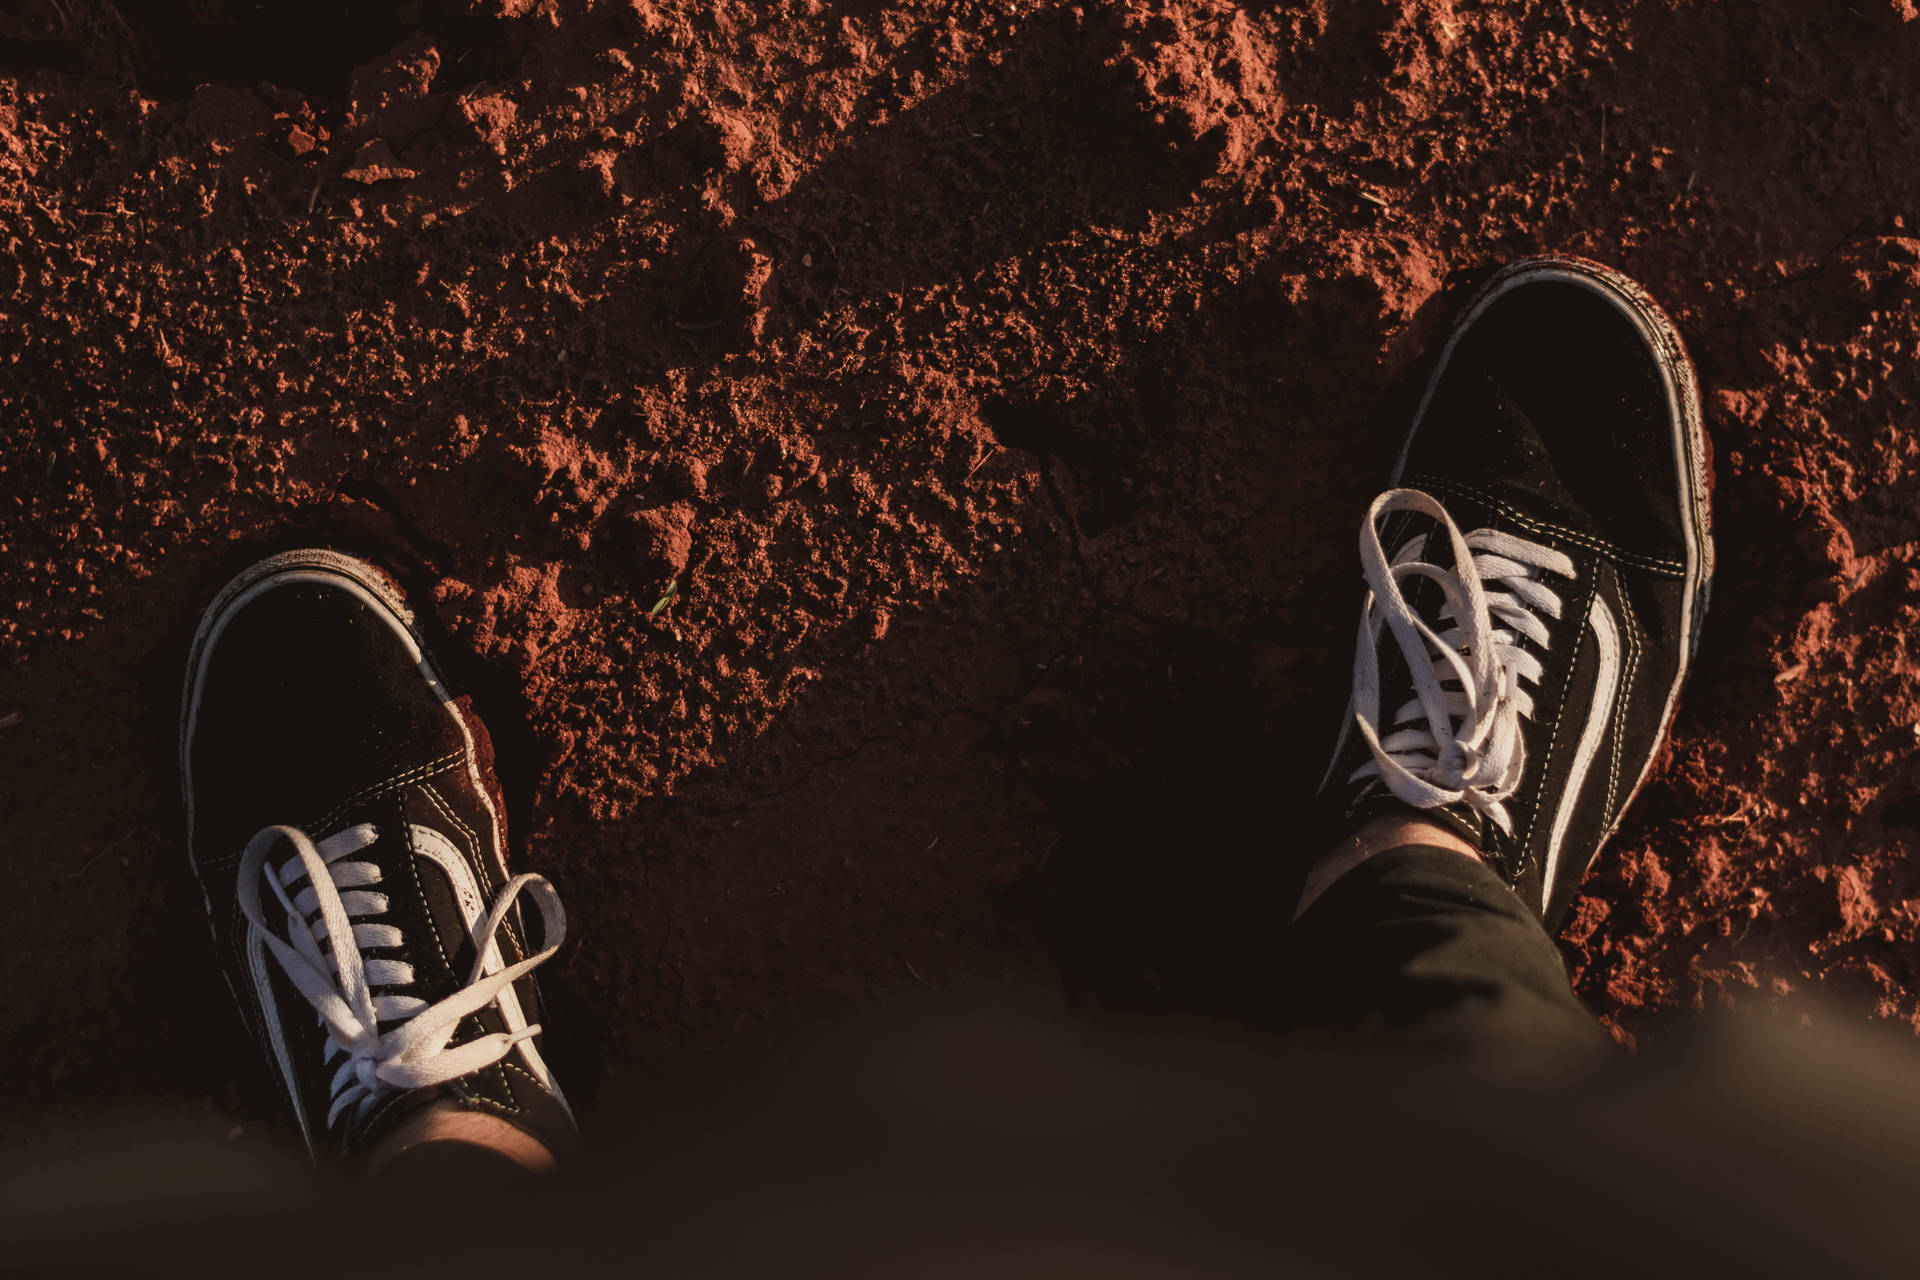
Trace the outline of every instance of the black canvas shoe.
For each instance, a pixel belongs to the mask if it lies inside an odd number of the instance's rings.
[[[1441,352],[1390,484],[1369,510],[1359,541],[1368,594],[1362,613],[1350,710],[1321,792],[1345,826],[1413,808],[1459,831],[1555,929],[1583,876],[1656,759],[1699,637],[1712,571],[1706,450],[1693,371],[1672,323],[1638,285],[1597,263],[1537,257],[1503,267],[1464,308]]]
[[[563,939],[564,916],[552,887],[541,876],[507,876],[501,808],[485,728],[443,685],[397,583],[371,564],[336,552],[309,549],[269,557],[228,582],[203,615],[190,654],[181,719],[181,761],[190,853],[223,967],[241,1010],[315,1157],[356,1161],[404,1115],[442,1098],[506,1118],[558,1153],[576,1141],[571,1114],[538,1049],[540,1000],[531,972]],[[538,906],[539,930],[529,939],[518,907],[527,900]]]

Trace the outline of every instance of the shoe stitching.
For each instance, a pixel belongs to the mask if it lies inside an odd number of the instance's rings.
[[[423,913],[425,917],[425,931],[431,938],[449,974],[457,984],[460,980],[433,919],[433,913],[428,903],[419,869],[420,856],[416,850],[411,828],[404,811],[399,814],[399,823],[404,836],[408,867],[420,898]]]
[[[229,871],[237,867],[243,856],[243,852],[237,852],[230,855],[224,855],[195,860],[195,866],[202,880],[214,873]]]
[[[462,759],[463,751],[456,750],[442,757],[402,772],[366,788],[334,806],[320,821],[304,825],[303,830],[323,834],[353,808],[372,802],[415,782],[444,771]]]
[[[1486,504],[1508,519],[1533,533],[1554,535],[1632,566],[1669,576],[1685,577],[1685,563],[1633,553],[1596,536],[1524,515],[1500,499],[1468,483],[1432,476],[1422,475],[1408,479],[1409,485],[1453,490]]]
[[[1613,829],[1623,746],[1626,711],[1630,703],[1639,660],[1643,649],[1637,618],[1628,592],[1617,571],[1614,576],[1630,645],[1620,694],[1615,706],[1612,730],[1614,738],[1606,808],[1603,812],[1602,842]]]
[[[466,839],[469,864],[477,868],[484,898],[491,900],[497,892],[490,870],[481,854],[477,832],[464,822],[431,784],[422,782],[419,789],[449,823],[455,826]],[[520,959],[529,953],[510,916],[502,922],[502,927],[517,950]]]
[[[1518,843],[1523,862],[1532,846],[1532,834],[1544,804],[1545,784],[1557,742],[1559,729],[1567,717],[1567,698],[1578,662],[1580,641],[1586,633],[1592,602],[1598,590],[1597,575],[1590,572],[1577,609],[1563,615],[1563,621],[1569,616],[1578,618],[1568,663],[1556,704],[1557,711],[1553,719],[1548,746],[1539,763],[1540,780],[1535,789],[1532,805],[1528,809],[1527,821]]]
[[[460,1088],[458,1094],[463,1105],[470,1108],[485,1111],[505,1119],[519,1117],[525,1114],[523,1109],[507,1104],[501,1104],[490,1099],[473,1094],[468,1089]]]
[[[409,867],[424,908],[426,897],[419,870],[419,855],[415,851],[410,827],[405,822],[405,814],[401,813],[402,826],[407,829],[407,849],[409,856]],[[433,939],[434,945],[451,975],[458,981],[458,975],[445,948],[444,942],[436,928],[432,927],[431,912],[428,908],[427,931]],[[485,1027],[480,1024],[477,1012],[461,1020],[460,1027],[476,1034],[485,1034]],[[469,1039],[476,1037],[470,1034]]]
[[[500,1070],[501,1062],[494,1062],[458,1078],[455,1084],[456,1091],[462,1098],[478,1103],[492,1102],[484,1095],[476,1091],[481,1088],[494,1088],[511,1100],[511,1089]],[[484,1035],[486,1031],[477,1012],[462,1021],[462,1027],[471,1023],[475,1035]],[[494,1103],[495,1106],[512,1105]]]
[[[474,1092],[474,1085],[482,1082],[498,1089],[501,1094],[510,1100],[514,1097],[505,1073],[508,1064],[502,1059],[459,1078],[454,1084],[456,1093],[465,1101],[490,1108],[503,1115],[519,1113],[520,1109],[512,1100],[503,1104]],[[478,1024],[478,1014],[470,1015],[481,1035],[485,1033],[484,1027]]]
[[[504,1075],[508,1073],[518,1074],[538,1090],[551,1096],[551,1090],[530,1072],[506,1059],[502,1059],[497,1065]],[[523,1113],[527,1109],[515,1103],[514,1110]]]
[[[505,1118],[524,1118],[530,1114],[529,1109],[518,1103],[499,1103],[473,1093],[464,1083],[470,1076],[455,1084],[455,1090],[466,1105],[485,1110]],[[506,1096],[513,1098],[510,1082],[503,1078],[510,1073],[519,1075],[537,1090],[550,1098],[554,1096],[552,1090],[523,1068],[504,1059],[474,1075],[497,1069],[503,1077],[501,1083]],[[547,1146],[545,1140],[533,1135],[543,1146]]]
[[[1624,550],[1613,542],[1589,533],[1525,515],[1495,496],[1465,482],[1435,477],[1422,477],[1438,487],[1450,487],[1491,506],[1502,515],[1537,533],[1557,535],[1569,541],[1633,566],[1672,576],[1685,576],[1685,563]]]
[[[458,816],[430,783],[423,782],[419,789],[447,821],[457,828],[467,844],[467,855],[470,863],[481,864],[478,837],[474,830]],[[488,868],[478,864],[480,882],[484,897],[491,899],[495,891]]]
[[[444,942],[434,924],[431,908],[427,906],[424,886],[419,869],[419,856],[415,848],[410,826],[401,812],[400,823],[405,835],[409,867],[426,916],[426,931],[433,940],[434,948],[439,954],[449,973],[457,983],[459,977],[445,948]],[[472,1029],[478,1026],[477,1015],[470,1015],[460,1020],[459,1027],[463,1029]]]
[[[324,833],[352,809],[378,799],[416,781],[441,773],[462,760],[464,752],[457,750],[444,756],[415,767],[364,788],[336,805],[316,822],[300,824],[304,830]],[[206,873],[225,870],[238,865],[242,854],[236,853],[202,861],[198,864],[204,877]]]

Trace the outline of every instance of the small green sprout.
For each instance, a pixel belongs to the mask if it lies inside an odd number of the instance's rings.
[[[653,606],[649,614],[649,618],[657,618],[678,599],[679,586],[677,577],[669,580],[664,593]]]

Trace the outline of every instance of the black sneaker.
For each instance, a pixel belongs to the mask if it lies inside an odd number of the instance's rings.
[[[1555,929],[1594,858],[1652,767],[1697,645],[1711,578],[1708,461],[1693,370],[1672,323],[1637,284],[1600,265],[1569,258],[1531,258],[1504,267],[1467,304],[1442,349],[1387,492],[1374,501],[1360,534],[1366,586],[1349,717],[1321,789],[1346,825],[1413,807],[1459,831]]]
[[[315,1157],[356,1162],[407,1113],[443,1098],[504,1117],[558,1153],[576,1141],[572,1116],[537,1047],[541,1003],[531,973],[562,941],[565,920],[553,888],[540,876],[507,877],[502,812],[485,727],[443,685],[397,583],[372,565],[334,551],[306,550],[271,556],[244,571],[222,589],[201,619],[189,659],[181,719],[181,764],[191,857],[226,977]],[[540,934],[530,941],[517,908],[522,899],[539,906]]]

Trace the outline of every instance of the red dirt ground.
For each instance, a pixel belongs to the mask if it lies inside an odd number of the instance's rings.
[[[430,550],[447,627],[524,696],[524,724],[503,727],[526,862],[557,879],[573,919],[574,1024],[602,1030],[575,1058],[616,1102],[660,1072],[751,1055],[819,1016],[983,991],[1175,1009],[1227,1004],[1249,949],[1286,911],[1248,885],[1290,856],[1289,819],[1315,781],[1349,663],[1355,523],[1403,428],[1388,406],[1463,280],[1524,251],[1572,250],[1626,268],[1672,308],[1699,362],[1716,453],[1721,580],[1673,748],[1566,929],[1579,991],[1631,1042],[1704,1008],[1820,991],[1853,1013],[1920,1025],[1920,641],[1915,402],[1920,319],[1920,27],[1912,1],[1662,0],[1139,0],[1117,5],[835,0],[349,0],[322,7],[19,0],[0,21],[0,825],[5,1117],[204,1097],[237,1110],[225,1003],[184,890],[169,754],[177,636],[242,544],[302,519],[385,519]],[[308,13],[310,30],[268,23],[261,11]]]

